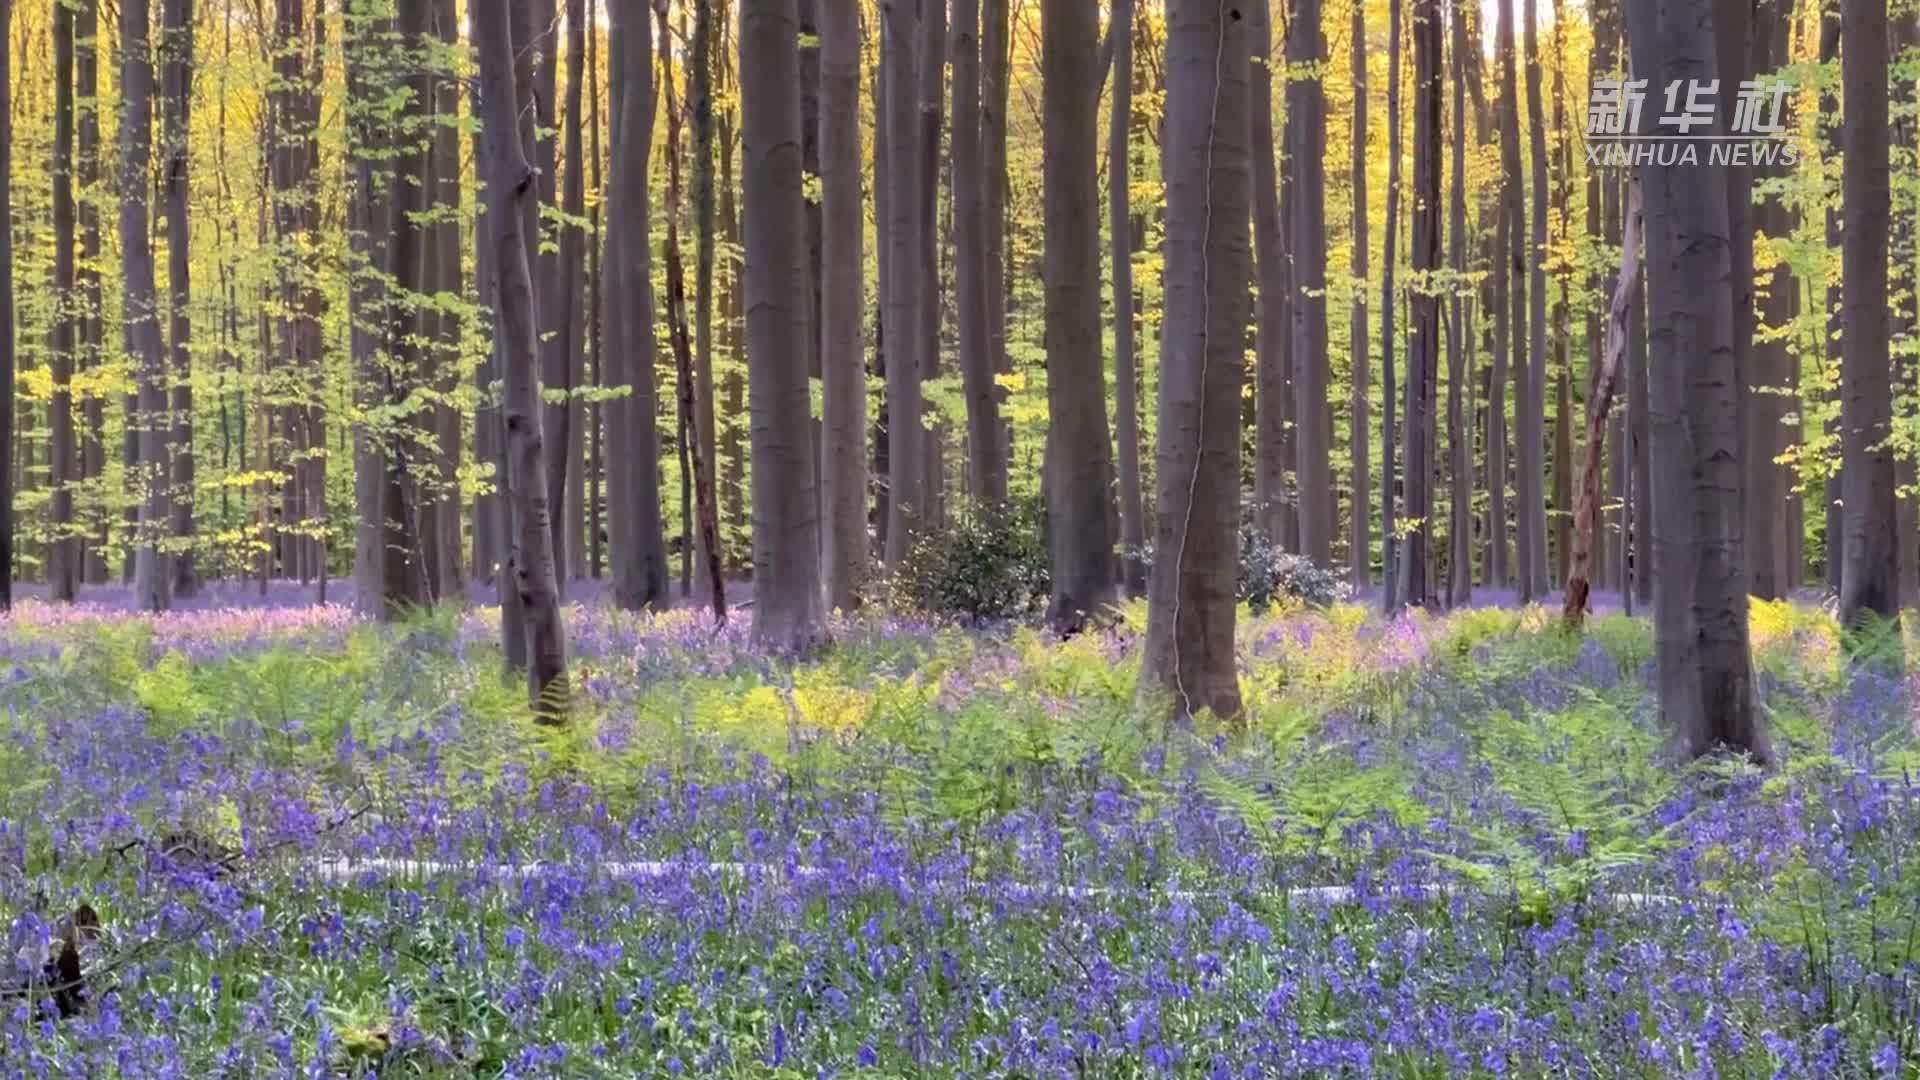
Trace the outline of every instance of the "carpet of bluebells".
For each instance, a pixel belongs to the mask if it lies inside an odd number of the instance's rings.
[[[1135,699],[1142,609],[1111,630],[1062,642],[1028,629],[965,629],[889,614],[838,621],[826,652],[798,666],[754,650],[745,629],[690,612],[638,617],[591,605],[569,609],[579,707],[564,731],[530,723],[520,685],[502,675],[493,613],[481,608],[375,627],[338,606],[235,604],[154,617],[26,602],[0,624],[0,1077],[652,1077],[1903,1076],[1920,1068],[1915,949],[1920,940],[1920,765],[1903,678],[1850,664],[1828,611],[1757,602],[1752,626],[1777,763],[1672,764],[1650,698],[1647,624],[1610,614],[1569,638],[1549,611],[1490,608],[1388,621],[1353,606],[1242,619],[1239,647],[1248,714],[1241,724],[1167,726],[1162,704]],[[66,941],[85,972],[77,988],[48,973]],[[83,904],[100,927],[74,929]]]

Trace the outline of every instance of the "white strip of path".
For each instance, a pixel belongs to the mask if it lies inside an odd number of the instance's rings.
[[[534,862],[514,863],[470,863],[454,861],[372,857],[327,859],[300,865],[313,876],[326,882],[349,883],[371,878],[421,881],[449,877],[474,877],[503,883],[536,880],[554,873],[578,873],[586,868],[617,880],[652,881],[710,878],[785,880],[795,884],[825,880],[832,875],[822,868],[803,865],[788,869],[768,864],[728,861],[602,861],[586,864]],[[1152,896],[1173,899],[1221,898],[1233,895],[1228,890],[1126,889],[1061,885],[1008,883],[994,887],[995,892],[1026,900],[1098,900],[1103,898]],[[1323,906],[1350,906],[1374,897],[1385,901],[1428,902],[1450,899],[1454,894],[1475,890],[1438,886],[1365,894],[1349,886],[1306,886],[1275,890],[1291,901]],[[1599,895],[1610,906],[1626,908],[1668,907],[1682,903],[1677,897],[1656,893],[1620,892]],[[962,881],[956,891],[986,891],[986,885]]]

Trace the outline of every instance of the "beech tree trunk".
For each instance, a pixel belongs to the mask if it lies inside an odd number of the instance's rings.
[[[693,140],[693,176],[696,246],[695,294],[695,400],[694,417],[698,447],[706,462],[717,462],[714,402],[714,337],[716,229],[714,78],[714,4],[695,4],[694,27],[690,57],[690,105]],[[701,580],[720,553],[696,551],[696,588],[711,589],[711,583]],[[714,470],[709,470],[707,497],[717,500],[718,491]]]
[[[1650,428],[1654,477],[1652,533],[1656,575],[1655,642],[1659,706],[1681,752],[1694,757],[1724,749],[1768,758],[1767,738],[1753,697],[1741,490],[1740,434],[1734,407],[1731,259],[1728,245],[1727,184],[1724,167],[1705,154],[1698,163],[1662,162],[1658,156],[1638,166],[1646,221],[1649,315]],[[1634,72],[1656,85],[1718,78],[1712,46],[1715,27],[1709,0],[1628,0],[1626,6]]]
[[[11,609],[14,547],[13,488],[14,461],[13,456],[14,412],[10,400],[6,408],[0,408],[0,610]],[[12,130],[10,45],[12,39],[11,0],[0,0],[0,205],[11,206],[11,158]],[[0,229],[0,385],[13,386],[15,375],[15,325],[12,229]]]
[[[386,405],[386,376],[381,346],[388,301],[385,279],[392,268],[387,255],[394,225],[385,173],[391,172],[386,77],[377,42],[392,29],[385,13],[349,12],[343,28],[347,178],[347,223],[351,281],[348,291],[349,336],[357,417],[353,429],[356,522],[353,573],[356,607],[364,616],[385,617],[392,613],[386,600],[389,517],[384,499],[389,488],[384,425],[375,421]]]
[[[1293,464],[1287,438],[1292,379],[1286,365],[1290,355],[1286,259],[1274,139],[1272,50],[1269,5],[1253,4],[1248,9],[1252,64],[1250,72],[1254,240],[1257,270],[1254,468],[1256,510],[1262,531],[1274,544],[1291,545],[1295,529],[1293,515],[1295,495],[1286,476]],[[1123,229],[1116,217],[1111,224],[1117,245]]]
[[[1435,471],[1435,429],[1440,331],[1439,297],[1429,288],[1414,290],[1408,352],[1406,399],[1405,503],[1408,527],[1398,566],[1400,599],[1408,605],[1433,606],[1437,600],[1429,572],[1434,524],[1432,490]],[[1414,176],[1411,257],[1415,277],[1432,276],[1441,269],[1440,186],[1442,90],[1440,80],[1442,30],[1439,0],[1415,0],[1412,31],[1414,64]]]
[[[859,604],[871,571],[866,506],[869,478],[865,453],[866,379],[861,340],[864,311],[864,251],[859,102],[860,41],[857,13],[851,4],[827,3],[821,24],[822,292],[821,342],[823,394],[823,551],[829,608],[850,611]]]
[[[1449,605],[1465,605],[1471,601],[1474,577],[1473,507],[1472,490],[1473,454],[1472,410],[1468,380],[1471,335],[1466,323],[1468,299],[1461,284],[1456,284],[1449,299],[1447,427],[1450,443]],[[1450,0],[1451,32],[1450,56],[1452,143],[1448,236],[1450,269],[1462,276],[1468,271],[1465,161],[1467,152],[1465,71],[1469,50],[1478,46],[1470,43],[1462,0]]]
[[[1367,133],[1368,99],[1366,73],[1366,37],[1363,0],[1355,0],[1351,8],[1350,53],[1354,84],[1351,167],[1353,293],[1350,322],[1351,356],[1350,440],[1351,474],[1349,533],[1349,573],[1354,586],[1361,589],[1370,583],[1371,549],[1369,501],[1371,496],[1369,401],[1369,343],[1366,302],[1368,267],[1368,218],[1367,175],[1369,160]],[[1397,41],[1390,48],[1389,105],[1388,121],[1390,134],[1389,222],[1395,211],[1398,154]],[[1387,281],[1392,279],[1391,259],[1388,255],[1382,271]],[[1392,224],[1388,224],[1387,252],[1392,250]],[[1391,307],[1390,298],[1383,301],[1383,312]],[[1384,468],[1391,471],[1390,450]],[[1399,0],[1390,0],[1395,13]],[[1383,331],[1390,329],[1383,316]],[[1391,350],[1390,335],[1384,344]]]
[[[764,645],[792,653],[810,649],[822,633],[817,510],[809,429],[804,283],[806,274],[800,141],[798,20],[794,0],[742,0],[740,56],[747,322],[753,467],[754,637]]]
[[[1169,695],[1178,714],[1190,716],[1205,710],[1225,719],[1239,716],[1241,708],[1233,644],[1238,556],[1237,509],[1240,467],[1239,415],[1249,270],[1250,169],[1249,152],[1249,28],[1210,0],[1169,0],[1164,165],[1167,173],[1166,287],[1159,396],[1155,556],[1149,592],[1149,616],[1141,679],[1143,693]],[[1324,500],[1312,507],[1324,556],[1326,525]]]
[[[51,171],[54,256],[52,288],[55,305],[48,363],[52,384],[48,410],[49,462],[49,522],[53,535],[47,549],[46,576],[50,600],[70,603],[76,596],[79,577],[78,539],[73,526],[73,486],[76,476],[72,403],[73,360],[77,347],[79,314],[75,286],[75,241],[76,211],[73,187],[74,84],[73,67],[75,13],[65,5],[56,3],[52,12],[55,96]],[[5,25],[0,25],[0,35],[10,31]]]
[[[1383,420],[1381,507],[1383,538],[1383,610],[1391,612],[1399,608],[1400,579],[1397,564],[1399,537],[1396,508],[1398,434],[1397,367],[1394,349],[1394,315],[1398,300],[1395,284],[1399,222],[1400,161],[1403,155],[1400,120],[1400,75],[1402,0],[1389,0],[1388,101],[1389,160],[1383,257],[1381,315]]]
[[[1874,619],[1889,619],[1899,613],[1894,451],[1890,445],[1892,394],[1887,305],[1887,236],[1891,208],[1888,129],[1888,33],[1886,5],[1868,0],[1841,0],[1841,50],[1844,118],[1842,196],[1843,210],[1842,415],[1843,449],[1842,510],[1845,539],[1840,591],[1840,614],[1843,624],[1858,629]]]
[[[986,321],[984,219],[986,199],[982,149],[979,55],[979,0],[955,0],[953,15],[953,77],[952,161],[955,228],[955,281],[959,358],[967,409],[969,486],[976,500],[990,507],[1006,501],[1007,465]]]
[[[619,14],[613,61],[621,79],[617,103],[618,128],[612,149],[613,170],[610,182],[604,315],[608,322],[610,388],[627,392],[610,403],[608,482],[610,555],[615,603],[629,611],[668,605],[668,570],[659,503],[659,452],[655,418],[655,335],[649,235],[649,157],[654,108],[650,22],[644,9]]]
[[[1753,594],[1770,600],[1786,596],[1798,575],[1793,539],[1798,497],[1777,458],[1799,441],[1791,418],[1799,412],[1792,389],[1797,363],[1787,339],[1764,340],[1757,333],[1751,344],[1749,381],[1756,391],[1748,397],[1747,538],[1752,551]],[[1764,79],[1787,60],[1792,11],[1788,0],[1758,0],[1754,7],[1753,76]],[[1760,318],[1769,329],[1788,327],[1797,316],[1799,284],[1784,257],[1774,264],[1761,304]],[[1754,226],[1772,238],[1785,239],[1794,231],[1796,214],[1778,194],[1755,207]],[[1762,179],[1782,178],[1793,170],[1782,164],[1762,170]]]
[[[921,166],[918,94],[917,22],[913,0],[883,0],[883,49],[887,50],[884,122],[887,126],[887,167],[877,181],[887,184],[887,239],[891,269],[882,285],[885,292],[885,316],[889,513],[885,553],[888,566],[897,566],[911,548],[922,501],[924,431],[921,427],[920,377],[924,339],[921,330],[921,301],[924,236],[918,226],[917,208]]]
[[[1569,627],[1577,629],[1583,624],[1590,592],[1589,572],[1600,535],[1601,475],[1607,425],[1618,388],[1620,370],[1627,345],[1632,306],[1639,297],[1642,219],[1638,187],[1629,184],[1619,264],[1605,325],[1601,367],[1596,376],[1593,397],[1588,401],[1584,457],[1562,616]]]
[[[1324,181],[1325,109],[1324,86],[1317,72],[1326,60],[1320,0],[1296,0],[1287,40],[1289,64],[1317,73],[1289,81],[1289,113],[1300,117],[1289,152],[1289,168],[1297,186],[1292,202],[1292,346],[1295,377],[1295,412],[1301,553],[1318,566],[1329,565],[1335,508],[1331,489],[1326,311],[1326,258]]]
[[[138,413],[128,421],[137,426],[139,459],[136,487],[141,499],[135,554],[135,593],[137,605],[148,611],[165,611],[171,604],[171,569],[164,538],[169,527],[167,448],[170,434],[167,361],[162,342],[148,210],[153,84],[151,57],[151,15],[147,0],[120,0],[120,35],[122,60],[121,175],[120,224],[123,313],[127,352],[134,362]]]
[[[77,180],[82,195],[98,193],[101,176],[98,87],[99,13],[97,0],[80,0],[75,9],[75,57],[77,128]],[[82,199],[78,208],[79,250],[76,271],[79,368],[90,371],[99,365],[103,351],[105,316],[99,268],[102,240],[99,209],[92,197]],[[81,444],[82,476],[92,481],[105,473],[105,412],[102,394],[91,394],[81,404],[87,436]],[[87,582],[101,585],[107,579],[105,551],[108,540],[108,515],[100,512],[92,526],[84,564]],[[5,561],[0,560],[0,576],[4,576]]]
[[[1046,0],[1043,9],[1045,255],[1048,413],[1048,529],[1051,558],[1051,623],[1062,633],[1075,632],[1110,602],[1115,579],[1108,519],[1111,495],[1104,367],[1100,346],[1099,219],[1097,208],[1098,10],[1080,0]]]
[[[1108,223],[1111,242],[1115,399],[1115,437],[1117,452],[1122,584],[1128,596],[1139,596],[1145,589],[1145,569],[1141,554],[1147,540],[1139,465],[1138,368],[1134,331],[1133,228],[1130,186],[1132,178],[1131,137],[1133,121],[1133,0],[1113,0],[1109,12],[1113,75],[1108,136]],[[1272,150],[1270,88],[1266,147]],[[1266,71],[1255,73],[1256,103]],[[1261,427],[1257,443],[1262,446],[1274,435]],[[1264,157],[1271,182],[1272,156],[1269,151]],[[1266,401],[1265,390],[1257,391],[1256,402]],[[1258,108],[1255,104],[1256,142],[1258,146]],[[1256,494],[1264,506],[1270,497]],[[1256,471],[1256,487],[1264,474]],[[998,185],[998,176],[984,182]]]
[[[511,4],[506,0],[478,0],[473,21],[480,79],[489,237],[493,252],[496,327],[506,384],[504,429],[508,446],[511,542],[504,571],[512,582],[524,612],[530,701],[541,720],[564,721],[568,706],[566,638],[559,608],[546,477],[543,469],[538,340],[539,317],[534,302],[524,207],[536,194],[536,175],[524,154],[518,123]],[[647,42],[643,13],[625,27],[626,45]],[[634,100],[644,97],[644,80],[629,85]]]
[[[1007,350],[1007,279],[1006,236],[1009,187],[1007,160],[1007,113],[1011,79],[1010,19],[1009,0],[982,0],[981,48],[983,53],[982,74],[981,140],[985,190],[982,255],[989,360],[997,374],[1012,374],[1011,357]],[[1002,460],[1012,458],[1012,423],[1002,420],[1002,435],[1007,447]],[[1138,440],[1137,427],[1132,454],[1137,485]],[[995,389],[1001,403],[1005,401],[1005,391]]]
[[[558,563],[573,579],[589,577],[584,530],[585,463],[583,457],[586,417],[581,391],[587,386],[584,361],[588,295],[585,272],[587,237],[583,232],[586,213],[583,119],[584,70],[587,32],[584,0],[565,0],[567,77],[562,155],[566,164],[560,189],[563,223],[559,226],[558,275],[562,287],[554,302],[565,328],[557,339],[563,350],[564,384],[570,395],[557,414],[546,414],[560,422],[547,431],[563,469],[549,467],[550,489],[560,509],[554,531],[557,552],[564,552]],[[560,485],[550,484],[558,470]]]
[[[1515,52],[1513,0],[1501,0],[1496,30],[1496,53],[1500,64],[1501,98],[1499,117],[1502,162],[1500,239],[1496,241],[1502,323],[1496,325],[1495,392],[1490,408],[1501,415],[1500,485],[1506,485],[1506,381],[1512,378],[1516,436],[1514,529],[1514,566],[1505,565],[1506,510],[1504,489],[1495,505],[1496,577],[1501,585],[1517,581],[1522,600],[1531,598],[1532,540],[1528,469],[1537,463],[1538,445],[1529,456],[1527,436],[1538,433],[1528,425],[1527,412],[1532,395],[1526,340],[1528,324],[1526,298],[1524,184],[1520,153],[1517,59]]]
[[[1545,481],[1545,399],[1547,375],[1547,307],[1546,284],[1548,190],[1549,176],[1537,25],[1537,0],[1525,0],[1524,36],[1531,182],[1530,238],[1524,263],[1531,276],[1526,317],[1528,332],[1524,380],[1516,397],[1520,453],[1517,465],[1519,509],[1524,524],[1520,598],[1523,603],[1541,597],[1548,589]],[[1516,275],[1520,272],[1521,260],[1516,259]]]

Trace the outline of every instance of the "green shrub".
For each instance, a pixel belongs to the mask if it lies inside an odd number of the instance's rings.
[[[1044,512],[1037,499],[1025,499],[997,507],[965,506],[942,526],[919,537],[888,584],[891,602],[897,607],[975,621],[1022,619],[1044,612],[1050,593],[1049,556],[1045,540]]]

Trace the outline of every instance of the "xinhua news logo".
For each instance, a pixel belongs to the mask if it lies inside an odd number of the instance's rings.
[[[1720,127],[1719,80],[1673,80],[1664,87],[1663,104],[1651,131],[1643,124],[1649,82],[1645,79],[1600,78],[1593,81],[1585,137],[1588,166],[1621,168],[1652,164],[1667,166],[1706,163],[1725,166],[1791,166],[1798,161],[1799,149],[1789,137],[1784,110],[1791,86],[1782,80],[1746,80],[1737,85],[1728,132]]]

